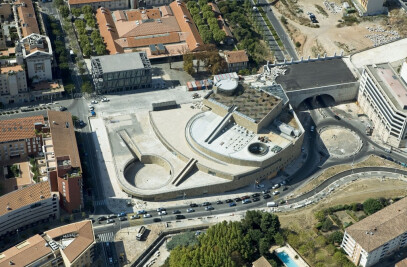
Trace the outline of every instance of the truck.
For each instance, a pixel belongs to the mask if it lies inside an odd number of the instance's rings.
[[[136,239],[139,241],[141,241],[144,234],[146,230],[146,227],[144,226],[142,226],[139,230],[136,236]]]
[[[276,207],[279,205],[277,203],[273,202],[267,202],[267,207]]]

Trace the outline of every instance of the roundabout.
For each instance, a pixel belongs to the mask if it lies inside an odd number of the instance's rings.
[[[321,129],[320,134],[319,144],[331,157],[336,158],[344,158],[352,156],[358,154],[364,144],[358,134],[349,129],[343,127],[337,126],[329,126]]]

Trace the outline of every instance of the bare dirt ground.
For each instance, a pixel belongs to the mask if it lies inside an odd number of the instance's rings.
[[[406,182],[392,179],[387,179],[383,180],[378,178],[379,179],[363,180],[357,181],[340,188],[324,200],[315,205],[288,213],[280,213],[278,214],[282,227],[295,230],[302,229],[311,229],[316,224],[316,220],[314,217],[314,213],[319,210],[325,208],[341,204],[350,204],[356,202],[362,203],[369,198],[376,198],[383,197],[387,198],[399,196],[405,196],[407,193]]]
[[[389,19],[384,16],[378,16],[366,18],[358,18],[359,22],[351,26],[337,27],[341,20],[343,15],[342,11],[335,14],[327,10],[322,0],[280,0],[275,5],[273,11],[279,19],[284,15],[288,22],[285,26],[289,32],[294,42],[299,42],[301,45],[297,50],[300,56],[309,57],[307,56],[316,57],[319,53],[322,57],[325,52],[330,56],[343,50],[345,55],[373,46],[373,42],[364,36],[372,33],[368,31],[367,27],[375,28],[379,26],[387,30],[395,30],[399,32],[402,37],[406,34],[401,23],[405,22],[402,14],[400,14],[400,10],[393,10]],[[309,12],[314,13],[318,21],[319,28],[315,25],[311,24],[307,14]],[[331,0],[328,2],[334,2],[336,5],[341,6],[341,0]],[[323,10],[322,13],[316,6],[320,6]]]

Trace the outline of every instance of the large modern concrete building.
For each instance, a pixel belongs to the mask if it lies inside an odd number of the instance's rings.
[[[272,93],[251,88],[228,75],[221,75],[216,80],[215,89],[206,95],[201,109],[191,108],[191,104],[178,106],[173,103],[161,103],[159,111],[141,112],[137,114],[137,119],[129,120],[128,116],[117,118],[118,124],[106,126],[111,136],[111,149],[114,154],[117,169],[119,185],[127,193],[143,199],[158,200],[225,192],[275,177],[279,171],[301,154],[301,147],[305,132],[288,102]],[[128,147],[120,146],[124,142]]]
[[[407,85],[390,65],[386,63],[385,64],[369,65],[365,67],[361,78],[358,98],[358,102],[360,106],[373,122],[375,129],[374,131],[379,134],[383,141],[394,147],[407,147]]]
[[[95,86],[96,91],[102,93],[125,91],[151,87],[152,77],[151,64],[145,52],[134,52],[123,54],[92,57],[91,62],[93,82]]]
[[[0,92],[1,96],[0,101],[3,104],[28,102],[28,95],[26,94],[28,91],[26,75],[25,71],[21,65],[13,65],[11,66],[0,66]]]
[[[15,235],[18,230],[30,228],[31,227],[50,220],[59,219],[58,193],[52,193],[49,182],[40,182],[6,194],[0,197],[0,236]],[[2,259],[0,256],[0,263]]]
[[[26,68],[27,68],[28,78],[31,79],[33,83],[44,81],[52,81],[52,69],[53,53],[51,43],[49,37],[34,33],[20,40],[16,48],[16,53],[17,63],[21,65],[25,64]]]
[[[354,224],[346,229],[341,246],[345,251],[353,263],[357,266],[361,266],[366,267],[371,266],[377,263],[385,257],[394,253],[407,245],[407,198],[403,198],[403,199]]]
[[[40,235],[38,234],[23,241],[7,250],[0,253],[0,267],[13,266],[38,266],[43,267],[54,266],[77,267],[75,266],[88,267],[93,266],[95,241],[92,223],[90,220],[83,221],[66,225],[49,230]]]
[[[368,16],[381,14],[387,11],[387,7],[384,7],[385,0],[351,0],[358,11],[360,16]]]

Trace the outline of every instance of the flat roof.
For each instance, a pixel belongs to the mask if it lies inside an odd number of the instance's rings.
[[[386,93],[387,97],[391,100],[393,104],[396,108],[404,110],[407,109],[407,86],[400,77],[388,63],[383,63],[385,64],[371,65],[366,66],[367,68],[372,74],[381,87]]]
[[[281,75],[276,78],[276,83],[281,84],[286,91],[292,91],[309,88],[325,86],[352,82],[356,82],[356,80],[352,73],[342,59],[333,59],[329,60],[323,60],[311,62],[307,62],[283,66],[286,70],[285,75]]]
[[[140,55],[141,52],[136,52],[132,53],[128,53],[112,55],[98,56],[92,57],[92,61],[95,60],[99,60],[103,71],[103,73],[115,72],[131,70],[136,69],[143,69],[145,68],[144,64]]]

